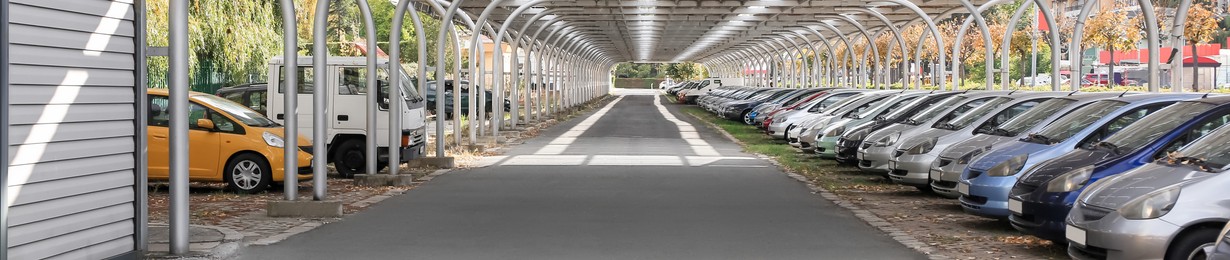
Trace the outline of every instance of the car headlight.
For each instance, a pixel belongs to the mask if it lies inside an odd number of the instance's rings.
[[[1173,208],[1180,194],[1181,186],[1175,186],[1170,188],[1157,191],[1145,195],[1128,202],[1117,210],[1124,218],[1131,219],[1154,219],[1165,215]]]
[[[914,155],[930,153],[928,152],[932,151],[935,147],[935,143],[938,142],[938,138],[932,138],[924,141],[906,150],[906,153]]]
[[[1094,169],[1094,166],[1090,165],[1067,172],[1051,180],[1047,185],[1046,192],[1069,192],[1077,190],[1086,185],[1089,180]]]
[[[878,147],[886,147],[894,145],[901,135],[901,133],[895,133],[884,137],[877,141],[876,140],[875,146]]]
[[[281,148],[285,148],[285,143],[283,138],[272,133],[268,132],[263,132],[262,136],[265,142],[270,146]]]
[[[869,132],[865,129],[864,129],[856,131],[852,132],[851,132],[842,137],[846,139],[846,140],[850,140],[852,141],[859,140],[863,140]]]
[[[1021,171],[1028,160],[1028,154],[1022,154],[999,164],[989,169],[986,174],[990,176],[1010,176],[1015,175]]]
[[[839,127],[831,128],[832,129],[825,133],[824,132],[824,136],[828,136],[833,137],[839,136],[843,133],[845,132],[845,126],[837,126]]]
[[[979,155],[985,151],[982,149],[977,149],[975,150],[970,152],[957,159],[956,163],[960,165],[966,165],[970,163],[974,157],[975,157]]]

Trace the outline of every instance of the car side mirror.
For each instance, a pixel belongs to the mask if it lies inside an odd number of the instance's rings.
[[[209,119],[198,119],[196,123],[197,127],[204,129],[207,129],[212,131],[216,129],[213,121]]]

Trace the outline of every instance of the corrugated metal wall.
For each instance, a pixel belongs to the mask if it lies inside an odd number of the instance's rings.
[[[135,237],[137,208],[135,183],[137,179],[135,98],[139,92],[135,67],[137,50],[133,0],[11,0],[8,8],[10,12],[10,127],[6,128],[11,144],[8,148],[9,165],[5,201],[8,206],[8,259],[100,259],[133,253],[136,247]]]

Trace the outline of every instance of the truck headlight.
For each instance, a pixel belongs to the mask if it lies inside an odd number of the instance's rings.
[[[1028,160],[1028,154],[1023,154],[1018,156],[1014,157],[991,168],[986,172],[987,175],[992,176],[1011,176],[1016,174],[1020,172],[1023,168],[1025,164]]]
[[[267,145],[274,147],[281,148],[285,148],[285,143],[283,138],[272,133],[268,132],[263,132],[262,136]]]
[[[1141,219],[1154,219],[1165,215],[1173,208],[1180,194],[1181,186],[1175,186],[1170,188],[1156,191],[1135,199],[1125,204],[1117,210],[1124,218],[1140,220]]]
[[[938,138],[932,138],[924,141],[906,150],[906,153],[914,155],[923,154],[928,153],[934,149],[937,141],[938,143]]]
[[[1065,173],[1048,182],[1046,192],[1069,192],[1077,190],[1085,186],[1090,179],[1095,166],[1090,165],[1073,170]]]

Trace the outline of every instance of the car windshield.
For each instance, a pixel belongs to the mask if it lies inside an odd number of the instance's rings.
[[[271,127],[280,125],[255,111],[245,106],[223,98],[212,95],[196,95],[195,98],[199,101],[230,115],[234,118],[249,126],[256,127]]]
[[[1018,135],[1022,132],[1034,127],[1055,113],[1060,109],[1076,102],[1076,100],[1065,98],[1055,98],[1043,102],[1013,119],[1009,120],[998,127],[998,131],[992,131],[990,134],[1010,137]]]
[[[1202,102],[1192,101],[1175,104],[1143,118],[1135,123],[1133,123],[1102,141],[1124,151],[1133,151],[1157,139],[1198,115],[1213,109],[1215,105]]]
[[[1040,143],[1047,144],[1059,143],[1076,134],[1112,112],[1128,104],[1127,102],[1112,100],[1102,100],[1076,110],[1071,113],[1060,118],[1037,133],[1031,135],[1030,139]]]
[[[796,95],[790,99],[785,102],[783,102],[783,106],[792,106],[807,99],[809,97],[816,94],[816,91],[804,91],[804,92],[798,95]]]
[[[947,98],[943,101],[937,104],[932,106],[924,111],[911,117],[903,123],[917,126],[941,114],[951,107],[962,102],[968,98],[960,95]],[[890,117],[898,116],[902,116],[895,113],[890,115]]]
[[[859,95],[854,95],[848,98],[845,98],[827,107],[818,110],[820,113],[830,115],[840,110],[844,107],[853,103],[860,99],[872,96],[868,94],[857,94]]]
[[[1198,140],[1178,151],[1178,158],[1192,158],[1196,160],[1195,164],[1204,167],[1210,168],[1209,171],[1216,172],[1221,172],[1225,170],[1230,163],[1230,145],[1226,145],[1230,142],[1230,127],[1221,127],[1216,131]]]
[[[818,98],[814,101],[808,106],[800,106],[799,109],[808,108],[807,112],[812,113],[817,113],[826,108],[848,99],[854,95],[842,94],[832,94],[825,97]]]
[[[938,122],[932,127],[937,128],[942,128],[952,130],[958,130],[966,127],[999,107],[1003,104],[1013,100],[1013,98],[1003,97],[997,97],[959,116],[947,122]]]
[[[421,101],[422,97],[415,86],[417,83],[417,79],[409,77],[405,72],[406,70],[403,69],[398,71],[400,75],[400,79],[399,85],[401,85],[404,100],[414,102]],[[377,74],[382,91],[387,91],[388,70],[383,68],[379,70]]]
[[[894,98],[894,100],[890,100],[887,102],[883,102],[877,105],[872,108],[862,112],[854,117],[858,119],[869,118],[874,117],[886,113],[890,113],[909,103],[910,101],[915,100],[918,96],[901,97],[899,96]]]
[[[769,103],[781,103],[786,100],[794,96],[800,92],[801,91],[795,90],[786,90],[788,91],[783,91],[783,94],[776,97],[770,100]]]

